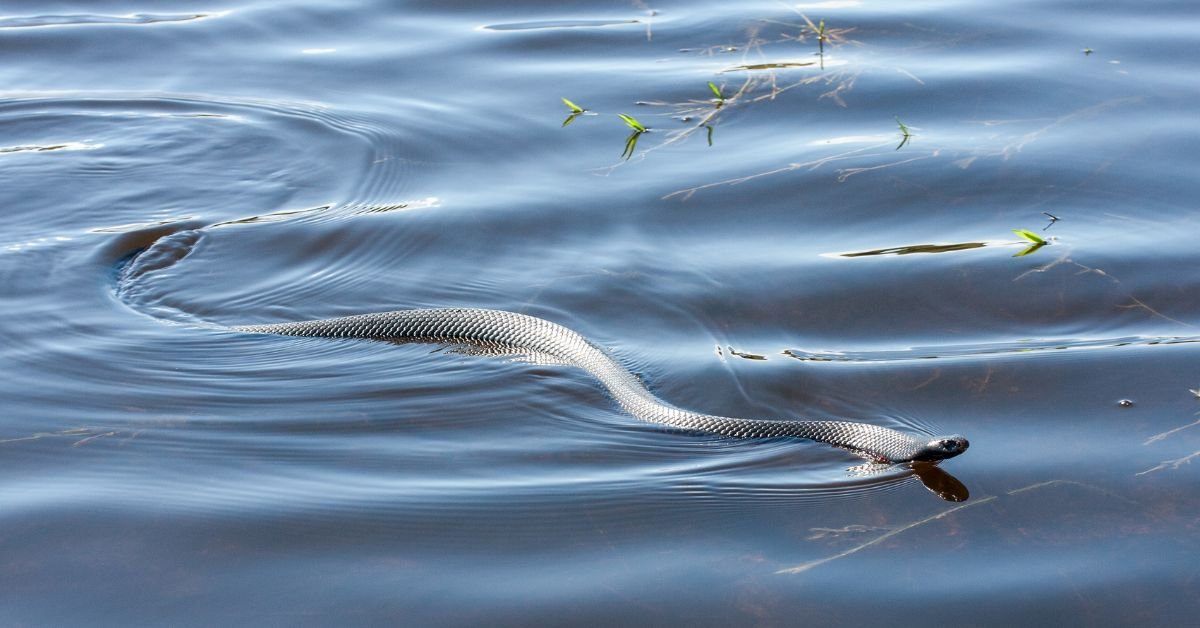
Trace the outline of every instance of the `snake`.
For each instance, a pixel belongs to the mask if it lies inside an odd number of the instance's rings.
[[[429,342],[463,345],[497,353],[522,354],[542,360],[579,367],[598,380],[622,409],[639,420],[686,430],[745,439],[792,437],[828,444],[877,463],[935,463],[960,455],[970,446],[967,439],[957,434],[938,436],[914,435],[874,424],[847,420],[754,419],[717,416],[682,409],[657,398],[639,379],[601,347],[565,326],[534,316],[503,310],[452,307],[446,308],[411,309],[303,321],[231,326],[214,324],[210,326],[247,333],[289,336],[368,339],[398,342]],[[118,274],[116,290],[118,297],[134,306],[134,289],[142,275],[168,267],[188,256],[202,236],[203,229],[164,226],[144,231],[138,238],[150,238],[149,243],[124,259]]]
[[[745,439],[785,437],[801,438],[832,445],[879,463],[937,462],[959,455],[969,447],[969,441],[959,434],[921,438],[887,427],[860,422],[836,420],[745,419],[710,415],[678,408],[657,398],[638,378],[597,345],[575,331],[545,319],[509,311],[472,308],[437,308],[400,310],[307,321],[235,326],[234,331],[291,336],[458,343],[509,349],[547,357],[581,368],[600,382],[621,408],[639,420],[687,430]]]

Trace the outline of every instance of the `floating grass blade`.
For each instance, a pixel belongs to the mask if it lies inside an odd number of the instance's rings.
[[[621,113],[619,116],[626,124],[636,132],[640,134],[646,132],[648,128],[631,116]]]
[[[1019,257],[1028,255],[1048,244],[1048,241],[1037,234],[1028,230],[1016,229],[1012,229],[1013,232],[1031,243],[1027,248],[1013,255],[1013,257]]]
[[[908,143],[912,135],[909,128],[896,116],[895,117],[897,124],[902,134],[902,139],[900,143],[895,149],[898,150]]]
[[[577,114],[582,113],[586,110],[575,103],[568,99],[564,97],[560,98],[564,104],[570,109],[572,113]]]
[[[722,94],[720,90],[714,83],[710,81],[708,85],[710,89],[715,95],[718,100],[724,102],[725,98]]]
[[[1017,235],[1037,245],[1044,245],[1048,243],[1044,238],[1033,232],[1027,230],[1017,229],[1011,230]]]

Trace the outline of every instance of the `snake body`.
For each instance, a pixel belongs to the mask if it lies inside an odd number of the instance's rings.
[[[458,342],[509,348],[533,354],[541,354],[583,368],[600,382],[623,409],[640,420],[691,430],[742,438],[797,437],[834,445],[878,462],[935,462],[961,454],[970,444],[960,435],[918,438],[893,429],[857,422],[830,420],[769,420],[734,418],[703,414],[678,408],[659,400],[632,374],[604,351],[576,332],[547,320],[508,311],[466,308],[404,310],[308,321],[242,326],[234,328],[246,332],[295,336]]]

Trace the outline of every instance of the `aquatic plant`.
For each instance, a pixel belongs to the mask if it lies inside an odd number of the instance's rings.
[[[632,130],[631,136],[627,137],[622,155],[624,160],[628,160],[635,151],[637,142],[641,135],[651,130],[634,117],[624,113],[619,113],[618,115]],[[569,108],[570,113],[561,126],[565,127],[582,115],[597,115],[565,97],[561,97],[561,101]]]
[[[1049,242],[1037,234],[1028,230],[1018,229],[1011,230],[1019,236],[1032,243],[1032,244],[1025,249],[1013,255],[1013,257],[1019,257],[1028,255],[1048,244]]]
[[[725,103],[726,99],[721,92],[720,88],[710,81],[709,80],[708,85],[710,89],[714,94],[716,98],[718,107]]]
[[[623,113],[617,115],[631,128],[638,134],[646,132],[650,130],[633,117]]]
[[[1013,229],[1012,231],[1019,236],[1035,244],[1044,245],[1048,243],[1044,238],[1033,232],[1021,229]]]
[[[818,38],[819,45],[823,52],[823,45],[826,40],[826,27],[823,18],[816,27],[812,25],[811,21],[809,21],[809,25]]]
[[[765,61],[758,63],[743,63],[725,68],[719,72],[746,72],[741,84],[728,84],[706,81],[711,97],[677,102],[637,100],[638,105],[673,108],[671,117],[688,125],[678,130],[668,129],[662,139],[646,150],[656,150],[685,140],[698,132],[703,132],[709,147],[713,145],[716,126],[723,112],[737,105],[748,105],[774,100],[787,91],[815,84],[834,85],[832,89],[820,95],[821,99],[830,99],[840,106],[848,106],[839,95],[853,88],[855,75],[843,71],[801,75],[798,80],[784,84],[776,72],[824,64],[823,58],[818,61],[798,60]],[[834,47],[851,41],[845,37],[855,28],[832,28],[823,19],[814,21],[800,12],[803,23],[776,22],[784,26],[798,29],[790,36],[786,32],[780,41],[809,42],[815,37],[820,45],[818,54],[823,55],[825,42]],[[628,161],[642,134],[651,130],[635,118],[625,113],[617,114],[633,132],[626,139],[622,161]],[[756,50],[773,43],[754,33],[744,47],[722,45],[700,50],[711,55],[731,52]],[[592,111],[563,96],[561,100],[571,113],[562,123],[563,128],[572,123],[577,116],[612,115]],[[896,118],[903,137],[895,149],[903,148],[911,139],[912,131]],[[783,169],[807,167],[803,164],[795,164]],[[823,163],[841,158],[835,157],[819,160]],[[853,173],[839,175],[839,181]],[[850,169],[856,172],[871,169]],[[689,53],[697,49],[682,49]],[[863,152],[857,148],[852,153]]]
[[[749,73],[740,85],[730,86],[712,81],[706,83],[713,97],[702,100],[694,98],[682,103],[637,100],[638,105],[673,107],[675,111],[672,117],[688,125],[686,128],[667,132],[664,139],[648,150],[664,147],[684,140],[699,131],[704,131],[708,147],[713,145],[715,127],[721,114],[737,101],[748,104],[775,99],[781,94],[792,89],[815,83],[837,83],[837,88],[820,96],[833,99],[839,106],[847,106],[837,94],[852,87],[853,79],[841,80],[842,74],[806,76],[791,84],[781,85],[774,70],[783,70],[817,65],[817,61],[771,61],[760,63],[746,63],[721,70],[725,72],[741,71]],[[825,42],[835,45],[847,41],[843,35],[855,29],[851,28],[840,29],[828,27],[824,20],[814,22],[802,14],[804,24],[782,24],[800,29],[796,35],[783,38],[801,42],[809,41],[809,37],[816,36],[822,53]],[[641,135],[651,130],[631,115],[620,113],[618,115],[633,132],[626,139],[623,161],[627,161],[631,156]],[[571,113],[561,124],[565,127],[580,115],[598,115],[563,96],[561,100]],[[706,48],[708,54],[735,52],[743,49],[735,46],[722,45]],[[759,48],[766,42],[755,36],[745,46],[746,51]]]
[[[635,151],[638,140],[642,134],[646,133],[649,129],[633,117],[623,113],[617,115],[634,131],[626,138],[625,147],[622,156],[625,160],[630,159]]]
[[[569,108],[571,112],[568,116],[562,123],[561,127],[565,127],[575,120],[578,116],[582,115],[586,112],[585,108],[581,107],[572,101],[562,96],[561,101]]]
[[[828,38],[828,34],[826,30],[826,26],[823,19],[819,21],[819,24],[815,25],[805,16],[803,16],[809,27],[817,36],[818,46],[818,55],[822,69],[824,69],[824,45]]]
[[[906,144],[907,144],[912,135],[909,128],[896,116],[895,118],[898,126],[902,134],[902,139],[899,145],[897,145],[896,150],[898,150]]]

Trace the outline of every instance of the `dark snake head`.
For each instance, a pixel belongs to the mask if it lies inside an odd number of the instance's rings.
[[[954,457],[964,452],[970,446],[968,441],[964,436],[956,435],[939,436],[927,441],[912,458],[913,461],[926,462],[936,462]]]

